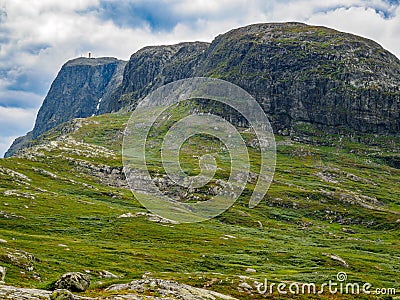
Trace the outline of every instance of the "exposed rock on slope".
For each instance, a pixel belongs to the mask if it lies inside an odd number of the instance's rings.
[[[79,299],[85,300],[96,299],[104,299],[115,300],[124,299],[139,300],[143,299],[150,300],[163,300],[161,299],[172,300],[176,299],[185,300],[198,300],[203,299],[218,300],[235,300],[236,298],[208,290],[191,286],[173,281],[158,279],[144,279],[133,281],[127,284],[117,284],[110,287],[105,291],[112,291],[114,294],[104,297],[91,298],[74,295],[65,290],[57,290],[53,292],[44,290],[19,288],[8,286],[0,285],[0,299],[13,299],[17,300],[24,299]],[[60,296],[64,294],[64,298]]]

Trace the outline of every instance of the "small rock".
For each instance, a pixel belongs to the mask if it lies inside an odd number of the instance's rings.
[[[342,231],[346,233],[353,234],[357,233],[354,231],[354,230],[346,228],[342,228]]]
[[[34,279],[39,280],[37,281],[41,281],[41,277],[39,273],[34,272],[32,275]]]
[[[53,300],[74,300],[74,298],[73,294],[69,291],[65,289],[59,289],[61,290],[56,290],[50,295],[50,299]]]
[[[0,239],[0,243],[7,243],[7,241],[3,239]]]
[[[340,257],[336,255],[326,253],[322,253],[322,254],[331,258],[331,259],[336,261],[340,263],[343,267],[348,268],[349,268],[349,266],[347,262],[343,259]]]
[[[176,221],[164,218],[154,214],[142,212],[138,212],[135,214],[129,212],[118,216],[117,218],[132,218],[136,217],[145,216],[148,221],[157,222],[155,223],[174,224],[179,224]]]
[[[0,266],[0,283],[4,283],[4,281],[6,273],[6,267]]]
[[[100,278],[115,278],[113,279],[119,278],[118,276],[108,271],[104,270],[102,272],[101,270],[99,274]]]
[[[224,237],[232,239],[236,239],[238,237],[231,235],[225,234]]]
[[[151,272],[147,272],[142,275],[142,279],[147,279],[145,278],[151,277],[152,273]]]
[[[85,274],[78,272],[72,272],[62,275],[60,279],[58,279],[54,285],[55,289],[66,289],[72,292],[82,292],[86,290],[89,286],[90,284],[90,277],[86,274]]]
[[[119,216],[117,217],[120,218],[131,218],[136,217],[136,215],[129,212],[128,213],[122,214]]]
[[[248,273],[256,273],[256,270],[252,268],[247,268],[246,271]]]
[[[244,282],[238,285],[240,286],[237,286],[243,289],[250,290],[252,290],[252,288],[248,283]]]

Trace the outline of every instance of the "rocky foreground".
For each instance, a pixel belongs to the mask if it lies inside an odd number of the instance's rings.
[[[0,299],[31,300],[42,299],[61,300],[90,299],[101,299],[118,300],[126,299],[137,300],[144,299],[148,300],[157,299],[168,299],[195,300],[208,299],[212,300],[221,299],[231,300],[235,298],[215,292],[200,288],[198,288],[172,281],[159,279],[143,279],[135,280],[126,284],[115,284],[104,290],[104,296],[93,298],[80,296],[72,293],[66,289],[60,289],[51,291],[36,289],[19,288],[5,285],[0,285]]]

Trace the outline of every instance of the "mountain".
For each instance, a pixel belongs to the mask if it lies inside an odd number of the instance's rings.
[[[400,60],[371,40],[327,28],[296,23],[258,24],[233,30],[216,38],[206,50],[204,45],[193,44],[192,48],[197,47],[197,51],[192,50],[190,55],[185,53],[183,48],[168,61],[161,52],[171,53],[171,46],[146,48],[134,54],[128,62],[120,94],[114,98],[126,100],[117,102],[107,111],[116,111],[129,104],[134,104],[142,97],[159,86],[178,79],[196,76],[203,76],[220,78],[238,85],[254,96],[268,114],[276,131],[282,133],[294,131],[305,123],[313,125],[330,132],[352,131],[374,133],[397,133],[400,128]]]
[[[312,125],[324,131],[337,133],[349,131],[387,134],[400,132],[400,60],[371,40],[327,28],[295,23],[285,24],[257,24],[233,30],[216,38],[204,55],[198,75],[218,77],[239,85],[255,97],[268,114],[276,132],[290,133],[305,124]]]
[[[400,60],[375,42],[361,37],[318,26],[311,26],[300,23],[270,23],[250,25],[218,36],[211,44],[196,42],[165,46],[146,47],[133,54],[128,63],[109,58],[95,59],[79,59],[68,62],[61,70],[53,84],[39,112],[33,132],[30,137],[17,140],[6,155],[11,155],[31,138],[35,138],[48,129],[73,118],[118,111],[122,109],[134,109],[136,102],[160,86],[175,80],[197,76],[215,77],[237,84],[255,97],[268,115],[276,133],[297,136],[308,141],[316,132],[350,134],[354,132],[381,134],[397,134],[400,129]]]

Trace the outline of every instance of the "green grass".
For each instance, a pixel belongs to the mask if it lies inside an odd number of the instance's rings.
[[[349,138],[330,137],[331,141],[327,146],[309,145],[295,142],[286,137],[277,137],[277,164],[274,180],[264,200],[254,210],[247,207],[254,183],[248,183],[241,197],[231,208],[216,218],[202,223],[171,225],[154,223],[141,216],[130,218],[118,218],[122,213],[146,211],[134,198],[126,186],[116,187],[112,177],[104,168],[121,168],[121,154],[122,132],[129,118],[129,114],[109,114],[82,120],[82,127],[65,134],[79,143],[60,137],[66,125],[54,129],[37,142],[41,149],[30,150],[23,156],[0,160],[0,238],[8,242],[0,244],[0,264],[7,267],[6,283],[18,286],[49,288],[59,276],[68,271],[90,271],[92,283],[87,295],[102,294],[100,288],[116,282],[126,282],[139,278],[147,271],[155,277],[171,279],[235,296],[241,299],[263,297],[239,292],[237,287],[244,280],[238,276],[245,275],[255,279],[244,279],[252,285],[253,280],[279,282],[284,281],[321,283],[334,278],[339,271],[346,271],[351,282],[370,282],[374,287],[399,288],[400,268],[400,205],[398,185],[400,170],[393,167],[385,158],[394,156],[398,148],[397,138],[365,136],[362,144]],[[216,152],[219,167],[218,178],[227,178],[230,165],[226,150],[217,141],[197,135],[186,142],[181,160],[186,173],[195,174],[199,173],[198,160],[193,156],[204,154],[205,149]],[[6,255],[18,250],[25,251],[35,256],[38,260],[13,262]],[[160,174],[159,153],[149,151],[151,174]],[[258,149],[249,148],[253,172],[259,169]],[[107,270],[122,277],[118,279],[99,279],[98,272]],[[307,131],[314,130],[315,139],[323,139],[318,130],[303,125],[299,130]],[[338,255],[348,263],[348,269],[328,255]],[[56,146],[42,147],[48,140],[59,140]],[[255,268],[256,273],[246,274],[246,268]],[[342,297],[325,295],[326,299]],[[27,265],[33,265],[34,270],[27,270]],[[251,134],[244,134],[246,139],[251,139]],[[169,126],[163,126],[164,133]]]

